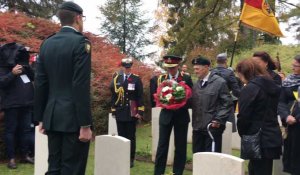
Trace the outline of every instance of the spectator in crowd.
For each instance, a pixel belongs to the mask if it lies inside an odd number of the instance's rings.
[[[33,93],[34,90],[32,81],[34,80],[34,75],[32,69],[27,65],[23,65],[17,64],[12,67],[0,67],[0,88],[3,92],[2,101],[2,110],[4,111],[5,133],[4,132],[7,153],[9,160],[7,167],[11,169],[17,169],[16,161],[15,148],[16,135],[18,135],[18,139],[20,144],[20,148],[22,156],[21,162],[34,163],[33,159],[28,155],[29,150],[30,134],[30,126],[32,119]],[[28,55],[27,55],[29,60],[29,53]],[[19,132],[19,134],[15,133]]]
[[[181,68],[181,73],[182,73],[186,74],[190,76],[190,74],[191,73],[187,72],[188,68],[187,65],[183,64]]]
[[[300,175],[300,116],[299,97],[300,91],[299,93],[300,81],[300,55],[296,55],[292,63],[292,67],[293,73],[289,75],[285,79],[282,84],[282,88],[278,108],[278,114],[280,115],[283,125],[287,127],[287,137],[284,141],[283,163],[283,167],[284,171],[289,173],[293,175]]]
[[[185,167],[186,160],[187,138],[188,124],[190,121],[190,119],[187,105],[176,110],[172,110],[163,108],[160,113],[159,128],[159,138],[156,156],[155,163],[155,168],[154,175],[161,175],[165,173],[169,144],[170,137],[172,129],[174,128],[175,154],[173,168],[173,173],[176,175],[182,175]],[[190,76],[186,74],[180,73],[178,64],[182,59],[181,57],[169,55],[163,56],[164,65],[167,69],[167,73],[160,75],[157,82],[157,87],[165,80],[173,80],[177,82],[185,81],[188,86],[192,88],[193,84]]]
[[[221,77],[214,73],[210,71],[210,62],[206,57],[200,56],[192,60],[194,72],[198,78],[197,84],[193,86],[192,107],[193,112],[192,115],[193,139],[193,153],[200,152],[208,152],[212,151],[212,140],[209,135],[207,128],[210,123],[211,125],[210,130],[214,138],[215,142],[215,152],[221,152],[222,140],[222,135],[225,128],[226,121],[228,120],[229,115],[232,111],[232,98],[230,94],[225,80]]]
[[[57,14],[62,27],[59,32],[49,37],[41,44],[39,57],[36,62],[35,94],[34,118],[39,122],[39,132],[47,134],[49,155],[48,158],[48,170],[46,174],[50,175],[84,175],[87,161],[90,142],[92,138],[92,133],[91,129],[92,121],[90,106],[90,88],[91,66],[91,45],[89,40],[82,34],[84,17],[82,8],[78,5],[71,1],[67,1],[60,4]]]
[[[264,51],[254,52],[252,59],[263,68],[267,70],[267,71],[270,75],[277,85],[281,85],[281,81],[282,83],[281,77],[273,70],[276,70],[276,65],[272,58],[271,57],[267,52]]]
[[[117,128],[119,136],[125,137],[131,141],[130,167],[134,166],[135,153],[136,149],[136,128],[137,120],[142,118],[144,112],[143,97],[143,85],[141,80],[139,76],[131,72],[131,68],[133,64],[133,58],[122,58],[123,74],[117,74],[113,79],[110,88],[112,93],[111,108],[113,117],[115,117],[117,122]]]
[[[238,98],[240,94],[240,90],[241,90],[238,80],[235,76],[234,72],[230,69],[228,68],[227,63],[227,54],[225,53],[221,53],[217,55],[216,59],[217,63],[217,66],[213,69],[211,71],[222,77],[225,80],[229,90],[231,92],[233,100],[234,105],[233,106],[232,111],[229,116],[229,120],[228,121],[232,123],[232,131],[235,132],[236,132],[236,125],[235,116],[234,114]]]
[[[160,75],[161,71],[156,69],[157,70],[154,70],[152,78],[150,80],[150,97],[151,105],[152,109],[154,107],[156,107],[156,103],[154,99],[154,96],[152,96],[156,93],[157,89],[157,84],[158,76]]]
[[[260,132],[261,141],[260,142],[262,158],[260,159],[250,159],[248,168],[249,172],[249,175],[272,175],[273,159],[279,159],[281,154],[281,134],[277,118],[277,107],[279,98],[280,88],[270,76],[267,71],[250,59],[246,59],[238,63],[236,70],[238,75],[245,85],[242,89],[238,104],[239,104],[239,111],[237,124],[239,136],[248,135],[253,135],[256,133]]]

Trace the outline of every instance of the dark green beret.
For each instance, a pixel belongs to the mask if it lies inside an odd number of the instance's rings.
[[[75,12],[79,14],[82,14],[83,13],[83,9],[77,4],[71,1],[67,1],[63,3],[59,6],[59,9],[67,10]]]
[[[200,56],[198,57],[193,59],[192,62],[193,65],[206,65],[210,66],[211,62],[210,64],[210,60],[202,56]]]

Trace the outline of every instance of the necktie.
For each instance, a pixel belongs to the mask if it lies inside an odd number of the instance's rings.
[[[125,75],[124,83],[127,83],[128,75]]]
[[[202,88],[206,86],[206,81],[202,80],[200,80],[199,84],[200,82],[200,87]]]

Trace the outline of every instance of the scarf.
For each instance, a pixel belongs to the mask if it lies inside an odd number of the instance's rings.
[[[283,82],[282,81],[282,86],[285,87],[287,87],[300,86],[300,75],[290,74],[290,76],[289,74]]]

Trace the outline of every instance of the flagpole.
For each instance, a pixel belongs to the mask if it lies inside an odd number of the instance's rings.
[[[234,44],[231,58],[230,63],[230,67],[232,67],[234,55],[235,53],[237,42],[237,38],[239,33],[240,25],[240,20],[239,22],[237,32],[236,32],[234,40]]]

